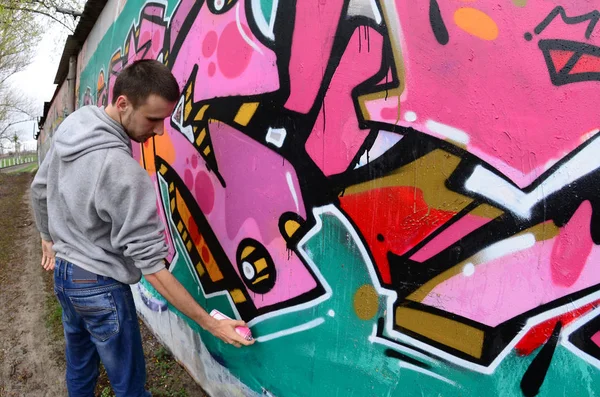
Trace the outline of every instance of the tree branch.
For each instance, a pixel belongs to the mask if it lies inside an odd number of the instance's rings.
[[[63,22],[54,16],[46,12],[34,9],[28,8],[16,7],[8,6],[4,6],[5,9],[16,11],[20,11],[34,13],[43,15],[50,18],[56,22],[60,23],[63,27],[67,28],[71,33],[74,33],[74,30]]]

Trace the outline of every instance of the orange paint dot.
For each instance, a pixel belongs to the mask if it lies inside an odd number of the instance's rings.
[[[457,26],[466,32],[481,39],[490,41],[494,40],[498,37],[499,31],[498,27],[494,20],[482,11],[468,7],[464,7],[457,10],[454,15],[454,20]]]

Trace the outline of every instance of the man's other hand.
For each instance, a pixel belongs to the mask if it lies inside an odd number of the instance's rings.
[[[53,271],[55,267],[55,254],[52,248],[53,246],[53,241],[48,241],[42,240],[42,257],[41,266],[47,271]]]

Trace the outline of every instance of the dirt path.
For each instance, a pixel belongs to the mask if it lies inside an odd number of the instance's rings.
[[[12,176],[0,175],[0,234],[0,282],[0,396],[66,396],[64,385],[64,367],[57,363],[57,353],[63,349],[61,343],[52,338],[46,326],[46,292],[44,274],[40,266],[39,236],[32,221],[28,201],[24,195],[31,180],[31,174],[19,174]]]

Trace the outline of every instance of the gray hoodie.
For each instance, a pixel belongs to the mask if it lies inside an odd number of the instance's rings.
[[[131,142],[122,127],[105,113],[104,109],[93,106],[85,106],[74,112],[64,120],[57,130],[51,147],[43,161],[31,187],[32,202],[37,226],[44,240],[54,242],[54,250],[57,256],[96,274],[108,276],[127,284],[137,283],[143,274],[151,274],[163,269],[167,250],[163,234],[164,228],[158,216],[156,195],[152,182],[145,170],[132,157]]]

